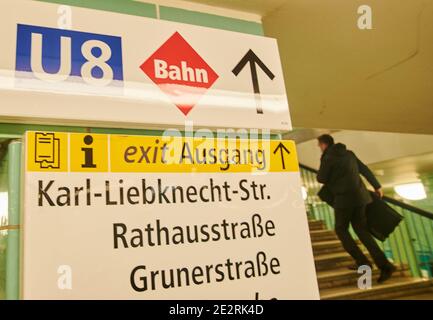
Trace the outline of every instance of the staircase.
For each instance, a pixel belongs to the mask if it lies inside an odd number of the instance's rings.
[[[379,275],[379,270],[373,269],[372,289],[359,289],[357,284],[360,274],[347,268],[350,265],[354,263],[353,259],[345,252],[334,231],[327,230],[323,221],[309,219],[309,225],[311,238],[321,299],[405,299],[410,300],[414,299],[433,300],[433,280],[428,280],[411,277],[408,268],[404,266],[400,266],[391,279],[382,284],[377,284],[376,281]]]

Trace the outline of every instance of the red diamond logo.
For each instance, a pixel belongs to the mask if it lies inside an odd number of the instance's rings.
[[[218,75],[188,43],[177,31],[156,51],[140,66],[142,70],[164,93],[168,95],[173,102],[180,110],[186,116],[218,78]]]

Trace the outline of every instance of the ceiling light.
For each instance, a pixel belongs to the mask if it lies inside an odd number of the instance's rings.
[[[421,182],[415,182],[417,183],[412,183],[397,185],[394,188],[395,192],[400,196],[405,199],[410,200],[422,200],[427,198],[427,197],[424,186]]]

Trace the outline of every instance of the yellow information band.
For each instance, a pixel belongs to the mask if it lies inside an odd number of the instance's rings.
[[[118,172],[202,173],[208,173],[275,172],[298,172],[299,168],[295,144],[292,140],[240,139],[204,137],[143,136],[79,133],[44,132],[31,132],[26,133],[27,144],[26,157],[26,167],[28,171],[43,172]]]

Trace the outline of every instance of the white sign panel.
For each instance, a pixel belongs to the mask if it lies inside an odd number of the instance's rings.
[[[3,119],[84,124],[129,127],[147,127],[184,126],[186,122],[192,122],[195,126],[221,128],[260,128],[281,131],[291,130],[291,124],[278,48],[274,39],[139,17],[73,7],[71,13],[71,26],[65,27],[64,19],[59,16],[58,5],[38,2],[20,0],[3,2],[0,14],[0,34],[2,41],[2,53],[0,57],[0,96],[2,104],[0,115]]]
[[[227,140],[216,140],[204,145],[195,139],[129,136],[30,132],[26,136],[26,151],[23,234],[23,263],[22,294],[24,299],[302,299],[319,299],[318,289],[306,214],[301,195],[300,178],[294,143],[290,141],[230,144]]]

